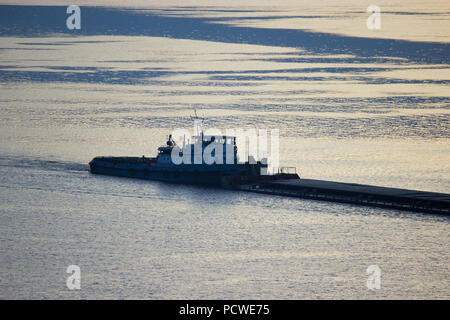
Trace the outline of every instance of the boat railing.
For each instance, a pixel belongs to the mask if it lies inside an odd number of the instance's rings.
[[[296,167],[279,167],[278,170],[278,174],[294,174],[298,173],[296,171]]]

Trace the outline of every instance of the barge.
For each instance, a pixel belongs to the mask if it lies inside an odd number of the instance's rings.
[[[330,181],[306,179],[300,179],[294,168],[279,168],[276,173],[267,174],[267,161],[251,161],[250,156],[246,162],[239,161],[237,151],[236,138],[232,136],[205,136],[202,132],[192,137],[194,143],[178,147],[170,134],[165,146],[158,147],[158,153],[156,157],[121,157],[105,156],[95,157],[89,164],[91,173],[133,178],[164,181],[173,183],[198,184],[268,194],[362,205],[448,215],[450,214],[450,194],[401,189]],[[203,156],[206,149],[213,147],[213,152],[209,153],[215,158],[211,162]]]

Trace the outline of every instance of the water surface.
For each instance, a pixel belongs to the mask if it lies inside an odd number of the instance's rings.
[[[366,12],[356,1],[311,6],[300,1],[277,8],[266,3],[241,5],[233,1],[230,8],[217,3],[201,6],[158,5],[139,2],[119,8],[103,6],[82,8],[82,30],[67,31],[65,7],[0,6],[0,240],[0,298],[62,299],[67,298],[208,299],[449,299],[449,222],[447,217],[272,196],[90,175],[87,164],[95,155],[153,155],[173,128],[192,128],[193,108],[206,117],[205,127],[280,129],[281,165],[295,166],[302,177],[371,184],[450,193],[449,105],[449,37],[439,27],[448,22],[449,5],[442,1],[407,6],[391,2],[380,33],[369,32],[365,26]],[[382,288],[376,292],[366,289],[366,267],[377,264],[382,271]],[[66,286],[66,267],[73,264],[81,266],[81,291],[69,291]],[[399,27],[404,22],[417,28]]]

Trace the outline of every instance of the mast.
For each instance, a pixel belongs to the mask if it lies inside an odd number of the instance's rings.
[[[202,126],[203,118],[198,116],[197,113],[196,108],[194,108],[194,112],[195,116],[193,118],[191,115],[191,119],[194,120],[194,137],[201,137],[201,140],[203,144],[203,138],[204,136]]]

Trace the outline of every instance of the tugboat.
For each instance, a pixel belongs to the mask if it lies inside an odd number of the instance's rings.
[[[195,184],[228,187],[255,182],[261,180],[296,179],[300,179],[296,173],[279,173],[272,175],[266,175],[268,165],[261,161],[252,161],[240,162],[237,155],[236,136],[206,136],[202,132],[192,137],[194,143],[185,145],[181,148],[177,146],[170,134],[165,146],[158,147],[158,153],[156,157],[123,157],[103,156],[95,157],[89,164],[91,173],[163,181],[176,183]],[[215,147],[211,153],[215,160],[210,164],[203,156],[205,149]],[[217,161],[215,154],[216,150],[223,151],[216,154],[223,154],[223,159],[219,156],[222,161]],[[173,153],[179,159],[187,160],[180,163],[174,163]]]

